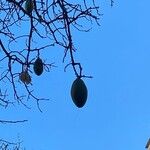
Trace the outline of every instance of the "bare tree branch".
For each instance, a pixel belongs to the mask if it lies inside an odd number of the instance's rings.
[[[29,121],[27,120],[18,120],[14,121],[10,120],[0,120],[0,123],[5,124],[9,124],[22,123]]]

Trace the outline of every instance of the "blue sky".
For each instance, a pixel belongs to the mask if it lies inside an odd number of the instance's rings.
[[[16,141],[18,137],[23,141],[23,145],[28,150],[71,150],[92,150],[104,150],[108,149],[115,150],[144,150],[146,142],[150,136],[150,78],[150,44],[149,40],[150,36],[149,26],[150,28],[149,13],[149,9],[150,1],[146,0],[142,1],[138,0],[115,1],[114,8],[109,7],[109,1],[102,0],[99,4],[101,8],[101,13],[105,14],[101,18],[100,22],[101,26],[99,28],[94,24],[92,31],[88,33],[74,33],[75,44],[79,50],[75,55],[76,59],[82,63],[85,74],[93,75],[94,79],[84,79],[85,82],[88,88],[89,94],[86,105],[81,109],[76,108],[73,103],[70,96],[70,88],[72,83],[75,78],[73,71],[69,68],[66,73],[62,71],[65,64],[61,64],[63,53],[59,51],[55,53],[59,53],[53,57],[51,56],[53,60],[57,60],[58,67],[52,69],[50,73],[46,73],[40,77],[33,77],[34,79],[35,90],[41,95],[50,98],[50,101],[41,103],[43,113],[38,112],[35,102],[32,106],[32,110],[28,110],[21,106],[15,106],[9,109],[1,109],[1,113],[2,119],[28,119],[28,123],[13,125],[1,125],[0,129],[1,137],[5,139]]]

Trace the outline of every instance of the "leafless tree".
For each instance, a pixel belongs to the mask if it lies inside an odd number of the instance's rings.
[[[64,56],[62,56],[62,60],[66,63],[65,70],[68,66],[72,66],[74,72],[76,77],[86,77],[91,78],[91,76],[84,75],[82,71],[82,65],[74,59],[74,54],[76,50],[73,39],[72,30],[82,31],[87,32],[92,28],[92,23],[94,22],[99,25],[98,21],[101,15],[99,12],[99,7],[96,5],[94,0],[87,1],[85,0],[73,2],[69,2],[68,0],[32,0],[33,10],[29,13],[25,8],[26,0],[1,0],[0,5],[0,65],[0,105],[6,107],[10,104],[14,104],[14,101],[9,100],[10,93],[13,93],[13,99],[27,107],[23,100],[26,96],[27,100],[31,97],[37,101],[37,105],[40,111],[39,102],[40,100],[44,100],[44,98],[40,98],[35,96],[33,89],[31,78],[33,71],[33,67],[34,63],[37,58],[41,57],[42,52],[45,51],[50,54],[49,47],[57,46],[61,47],[64,52]],[[45,71],[49,72],[51,68],[56,66],[53,62],[45,62],[42,57],[42,63]],[[28,83],[26,82],[22,83],[19,78],[22,72],[26,72],[29,79]],[[18,88],[23,85],[26,92],[26,95],[21,95]],[[66,60],[66,56],[69,56],[70,60]],[[11,87],[7,88],[9,84]],[[111,5],[114,3],[111,1]]]
[[[0,150],[18,150],[25,149],[21,147],[21,142],[20,141],[18,142],[11,142],[1,139],[0,140]]]
[[[56,65],[48,60],[44,61],[44,58],[42,58],[42,53],[46,51],[49,56],[51,52],[48,50],[56,46],[60,47],[64,51],[64,55],[62,57],[62,62],[66,64],[64,70],[71,66],[76,77],[81,77],[91,78],[91,76],[84,74],[81,63],[75,60],[74,56],[76,51],[78,50],[74,44],[73,35],[73,31],[79,31],[88,32],[91,30],[93,23],[99,24],[99,19],[101,15],[99,12],[99,7],[96,5],[95,0],[83,0],[79,1],[59,0],[1,0],[0,3],[0,107],[6,107],[11,104],[18,103],[23,105],[28,108],[24,100],[32,98],[32,99],[36,100],[38,108],[41,111],[39,104],[40,100],[47,100],[44,98],[40,98],[34,94],[34,88],[32,84],[32,76],[35,72],[34,67],[36,61],[39,57],[42,62],[42,69],[47,72],[49,72]],[[20,142],[16,143],[13,143],[0,139],[0,150],[6,150],[10,149],[17,150],[21,149]],[[26,120],[18,120],[14,121],[10,120],[0,120],[0,123],[6,124],[9,123],[20,123],[28,121]],[[32,3],[32,8],[27,9],[26,5],[27,1]],[[20,87],[25,92],[24,96],[20,91]],[[113,6],[114,1],[110,0],[110,5]],[[37,75],[40,75],[43,71],[42,72]]]

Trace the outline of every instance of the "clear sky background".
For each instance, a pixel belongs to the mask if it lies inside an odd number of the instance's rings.
[[[62,71],[65,65],[61,63],[63,55],[62,51],[58,50],[55,55],[52,60],[56,60],[57,68],[53,68],[50,73],[46,73],[39,77],[32,77],[35,79],[33,83],[37,92],[42,96],[50,98],[50,101],[46,102],[41,102],[43,113],[40,113],[37,109],[35,102],[30,111],[21,106],[17,106],[7,109],[0,109],[1,119],[15,120],[28,119],[29,121],[23,124],[9,125],[0,125],[0,137],[4,139],[17,141],[18,137],[23,141],[23,146],[28,150],[105,150],[109,149],[114,150],[144,150],[147,141],[150,136],[150,27],[150,23],[149,19],[150,11],[149,7],[150,5],[150,0],[122,0],[118,1],[116,0],[113,8],[110,7],[109,0],[105,1],[97,1],[103,14],[100,21],[101,27],[94,25],[92,31],[88,33],[81,33],[83,32],[74,33],[75,44],[79,50],[75,55],[76,59],[82,63],[84,69],[84,73],[93,76],[93,79],[84,79],[85,82],[88,88],[89,94],[86,105],[81,109],[76,108],[71,99],[70,94],[70,88],[75,77],[72,69],[68,69],[66,73]]]

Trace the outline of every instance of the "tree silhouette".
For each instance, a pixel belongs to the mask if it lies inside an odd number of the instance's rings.
[[[50,62],[50,60],[43,61],[42,53],[46,51],[49,56],[51,52],[48,50],[56,46],[60,47],[64,50],[64,54],[62,58],[63,63],[66,63],[64,70],[66,72],[66,68],[72,66],[72,70],[76,77],[83,78],[81,77],[91,78],[91,76],[84,74],[81,63],[75,60],[74,56],[76,51],[78,50],[74,44],[73,35],[73,31],[78,31],[89,32],[92,27],[92,24],[95,23],[99,26],[99,19],[101,15],[99,12],[99,7],[96,5],[94,0],[90,1],[86,0],[71,2],[67,0],[1,0],[0,3],[0,106],[5,107],[16,102],[22,104],[26,107],[28,107],[23,100],[31,98],[35,100],[40,111],[41,111],[39,104],[40,100],[47,100],[44,98],[40,98],[36,96],[34,92],[34,88],[32,84],[32,78],[33,74],[40,75],[45,71],[48,72],[55,66],[54,62]],[[20,149],[20,143],[13,143],[0,139],[0,150],[15,149]],[[6,124],[7,123],[18,123],[28,121],[26,120],[16,121],[0,120],[0,123]],[[21,90],[23,85],[26,94],[22,95],[19,89],[21,86]],[[113,0],[110,0],[110,5],[113,6]]]
[[[34,72],[37,74],[35,70],[33,70],[34,63],[37,59],[41,59],[41,65],[45,71],[49,72],[51,68],[55,66],[53,62],[43,61],[44,58],[40,58],[43,51],[47,51],[47,53],[50,53],[49,48],[57,45],[64,50],[63,62],[65,62],[66,56],[69,55],[70,60],[67,60],[67,63],[64,69],[66,70],[67,66],[72,66],[74,72],[76,77],[86,77],[91,78],[91,76],[84,75],[82,71],[82,65],[74,59],[74,54],[76,50],[73,39],[72,30],[75,30],[87,32],[91,29],[93,21],[98,25],[99,25],[98,21],[101,14],[99,12],[99,7],[96,5],[94,0],[90,1],[91,2],[85,0],[78,2],[71,3],[66,0],[27,0],[1,0],[0,5],[0,36],[0,44],[1,56],[0,60],[1,64],[1,75],[0,79],[1,83],[0,96],[0,105],[6,107],[13,102],[8,99],[10,93],[14,93],[13,94],[14,99],[26,106],[23,100],[26,96],[27,100],[31,97],[37,101],[37,105],[40,110],[39,101],[44,99],[42,98],[36,97],[33,91],[32,82],[31,78]],[[21,95],[18,90],[22,83],[26,91],[26,95]],[[3,86],[4,84],[7,85],[8,84],[12,86],[10,90],[8,95],[8,86]],[[40,67],[36,66],[37,70],[40,71]],[[37,43],[41,40],[40,44]],[[85,22],[87,26],[85,28]],[[44,71],[42,69],[41,73]]]
[[[18,142],[11,142],[1,139],[0,140],[0,149],[3,150],[8,150],[12,149],[13,150],[19,150],[23,149],[21,146],[21,142],[20,141]]]

